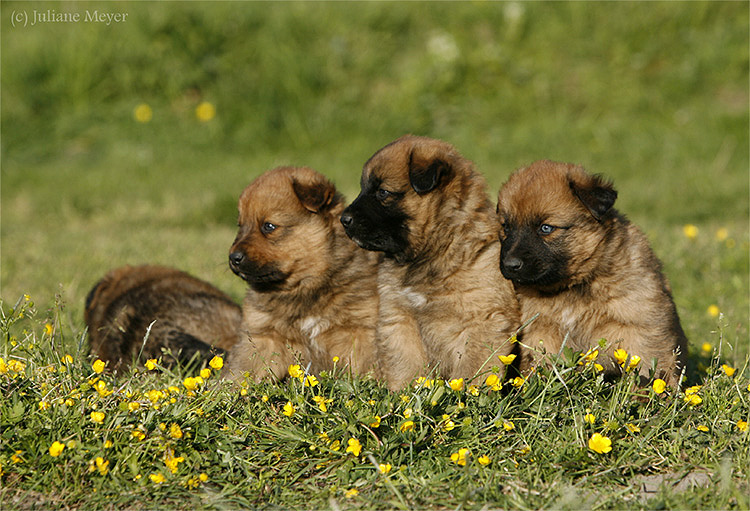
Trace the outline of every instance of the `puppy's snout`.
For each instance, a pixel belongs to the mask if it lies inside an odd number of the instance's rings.
[[[508,270],[513,272],[517,272],[522,269],[523,265],[523,261],[519,258],[514,256],[503,258],[502,265]]]
[[[236,267],[240,265],[244,262],[245,258],[245,254],[242,252],[238,251],[234,251],[229,254],[229,257],[230,265]]]
[[[350,213],[344,212],[341,217],[340,220],[342,224],[345,228],[347,228],[351,226],[353,222],[353,217]]]

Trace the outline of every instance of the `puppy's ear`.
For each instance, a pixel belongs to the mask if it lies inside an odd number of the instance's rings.
[[[587,176],[583,180],[571,178],[569,184],[572,192],[583,204],[597,220],[601,220],[604,216],[613,206],[617,197],[617,192],[613,187],[612,183],[606,180],[599,175]]]
[[[424,158],[417,155],[413,149],[409,156],[409,175],[410,183],[415,192],[421,195],[429,192],[436,188],[440,184],[441,178],[449,174],[451,168],[449,163],[439,158]]]
[[[320,181],[303,182],[295,179],[292,182],[293,189],[301,204],[308,210],[314,213],[319,213],[331,207],[341,200],[333,184],[326,180]]]

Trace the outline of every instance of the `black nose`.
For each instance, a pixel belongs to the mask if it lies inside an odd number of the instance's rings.
[[[520,258],[516,257],[508,257],[503,260],[503,264],[507,270],[516,272],[520,270],[523,266],[523,262]]]
[[[237,251],[235,252],[231,252],[229,255],[230,264],[235,265],[235,266],[239,265],[244,261],[245,257],[244,253],[242,252]]]
[[[342,224],[345,228],[350,226],[353,222],[353,218],[351,214],[347,213],[343,213],[340,219],[340,220]]]

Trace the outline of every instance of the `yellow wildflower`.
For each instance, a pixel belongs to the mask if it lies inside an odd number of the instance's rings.
[[[697,393],[702,387],[702,385],[695,385],[690,387],[685,390],[685,395],[692,395],[697,394]]]
[[[695,394],[686,394],[683,400],[691,406],[696,406],[702,403],[702,399],[699,395]]]
[[[300,365],[295,364],[288,366],[288,373],[290,377],[295,378],[302,380],[304,376],[304,372],[301,368]]]
[[[631,423],[627,423],[625,426],[626,428],[629,432],[634,434],[640,432],[640,428],[637,426]]]
[[[359,493],[357,489],[356,488],[353,488],[348,490],[344,493],[345,498],[352,498],[358,495]]]
[[[289,401],[284,405],[282,414],[285,415],[289,417],[293,416],[295,412],[295,409],[291,401]]]
[[[313,387],[317,386],[319,382],[318,382],[317,378],[313,375],[309,375],[304,378],[304,386],[309,387]]]
[[[712,346],[710,343],[706,342],[705,341],[702,345],[701,349],[704,354],[707,354],[711,352],[712,350]]]
[[[720,242],[725,241],[729,236],[729,232],[727,228],[721,227],[723,228],[720,228],[716,231],[715,236],[716,240]]]
[[[686,237],[691,240],[693,240],[697,238],[698,234],[698,227],[692,224],[686,224],[683,228],[683,232]]]
[[[179,439],[183,438],[183,433],[179,425],[175,423],[171,423],[173,424],[170,424],[169,433],[170,437],[174,438],[175,439]]]
[[[662,379],[657,378],[653,382],[652,386],[653,390],[656,394],[661,394],[665,391],[666,387],[666,382]]]
[[[400,431],[405,432],[411,431],[414,430],[415,424],[413,421],[409,420],[405,421],[400,427]]]
[[[49,448],[49,454],[53,457],[57,457],[61,454],[65,447],[65,444],[62,443],[58,441],[55,441]]]
[[[616,361],[622,366],[626,362],[628,355],[626,351],[622,349],[616,349],[613,355]]]
[[[53,332],[53,328],[52,324],[48,323],[46,323],[44,327],[44,334],[51,336]]]
[[[525,378],[518,376],[520,377],[516,377],[512,380],[511,381],[511,385],[514,387],[518,387],[516,388],[523,386],[525,382]]]
[[[172,474],[177,473],[179,463],[185,462],[184,457],[180,456],[176,458],[170,448],[165,451],[164,461],[165,464]]]
[[[461,466],[465,466],[467,461],[467,456],[470,455],[470,451],[466,448],[461,448],[456,452],[451,454],[450,459],[453,463]]]
[[[39,410],[45,410],[49,409],[51,405],[50,404],[49,402],[43,400],[38,403]]]
[[[345,452],[349,452],[353,454],[355,456],[359,456],[361,451],[362,447],[360,443],[357,439],[351,437],[348,441],[348,445]]]
[[[207,122],[214,118],[216,113],[216,109],[212,103],[205,101],[199,104],[196,108],[195,113],[197,118],[202,122]]]
[[[107,449],[112,448],[113,446],[113,442],[110,440],[106,440],[103,445],[104,448]]]
[[[602,365],[598,363],[594,363],[594,367],[597,372],[602,372],[604,368],[603,367]]]
[[[134,412],[139,410],[141,405],[140,404],[139,402],[134,401],[129,403],[128,404],[128,409],[130,412]]]
[[[368,425],[373,428],[377,428],[380,427],[381,423],[381,417],[377,415],[375,415],[373,421]]]
[[[581,360],[579,360],[578,364],[581,365],[588,364],[594,361],[598,357],[599,351],[598,349],[590,349],[587,353],[582,356]]]
[[[90,418],[92,422],[98,423],[102,423],[105,417],[105,413],[97,411],[92,411],[90,415]]]
[[[720,310],[718,306],[714,304],[711,304],[707,309],[707,313],[710,317],[715,318],[719,316],[720,312]]]
[[[145,437],[145,433],[139,430],[136,430],[131,433],[132,434],[130,435],[138,441],[142,441]]]
[[[141,123],[145,123],[149,122],[152,118],[153,114],[151,107],[147,104],[141,103],[134,108],[133,115],[136,121]]]
[[[327,412],[327,404],[333,402],[333,399],[327,399],[322,396],[313,396],[313,401],[318,405],[319,409],[323,412]]]
[[[155,369],[157,365],[157,360],[155,359],[150,359],[146,361],[145,365],[148,371],[149,370],[150,371]]]
[[[196,377],[188,377],[184,379],[183,383],[184,387],[190,391],[193,391],[197,389],[199,385],[202,381],[202,377],[200,380]]]
[[[200,481],[205,483],[206,482],[208,481],[208,475],[205,473],[201,473],[198,477]]]
[[[498,355],[499,360],[505,365],[509,365],[510,364],[515,360],[516,356],[515,354],[510,354],[508,355]]]
[[[455,424],[451,419],[450,415],[444,414],[442,415],[443,423],[443,428],[447,433],[455,428]]]
[[[332,360],[334,363],[335,364],[339,362],[340,358],[338,356],[334,356],[332,359]]]
[[[149,478],[152,482],[156,484],[160,484],[164,482],[166,479],[160,472],[158,473],[154,473],[150,474]]]
[[[589,413],[587,413],[584,417],[584,421],[590,424],[594,424],[596,422],[596,418],[593,414]]]
[[[588,447],[592,450],[597,453],[602,454],[610,452],[612,448],[611,445],[612,443],[610,439],[598,433],[594,433],[588,442]]]
[[[391,464],[379,464],[378,468],[380,473],[382,474],[386,474],[390,472],[392,468]]]
[[[14,454],[12,455],[11,456],[11,460],[14,464],[23,462],[24,461],[21,455],[24,452],[21,450],[16,450]]]
[[[459,379],[454,379],[450,380],[449,385],[452,390],[457,391],[462,391],[464,387],[464,379],[462,378],[457,378]]]
[[[109,461],[107,460],[105,461],[102,457],[98,457],[94,459],[95,469],[99,471],[100,475],[105,475],[108,473],[109,469]]]
[[[489,457],[486,455],[482,455],[484,456],[480,456],[477,460],[480,464],[484,466],[488,465],[491,461]]]
[[[506,421],[504,420],[502,425],[505,431],[512,431],[515,427],[514,423],[511,421]]]
[[[637,355],[631,355],[630,360],[630,361],[626,370],[627,371],[629,371],[635,368],[640,363],[641,359],[641,357]]]
[[[475,385],[470,385],[468,388],[468,393],[473,396],[475,396],[475,397],[479,395],[479,388]]]
[[[223,359],[221,356],[214,356],[209,362],[209,366],[215,370],[220,370],[222,369],[224,364]]]
[[[736,427],[742,432],[744,432],[748,430],[748,422],[743,420],[739,420],[736,424]]]
[[[199,374],[202,379],[209,379],[211,375],[211,369],[209,368],[204,368],[200,370]]]
[[[737,369],[731,367],[726,364],[722,364],[721,368],[727,376],[732,377]]]
[[[696,429],[702,432],[708,432],[709,430],[709,428],[707,426],[703,425],[699,425],[695,427],[697,428]]]
[[[106,365],[102,360],[98,359],[92,364],[92,366],[93,370],[98,374],[102,373]]]
[[[161,399],[165,397],[164,393],[161,391],[156,389],[152,389],[146,393],[147,398],[153,403],[156,403]]]

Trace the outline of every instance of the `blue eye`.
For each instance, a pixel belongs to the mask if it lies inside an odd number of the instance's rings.
[[[556,230],[556,227],[552,226],[548,224],[542,224],[539,228],[539,230],[540,234],[545,235],[545,236],[550,234]]]
[[[269,222],[266,222],[262,224],[261,228],[261,232],[266,235],[271,233],[277,229],[277,226]]]

